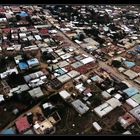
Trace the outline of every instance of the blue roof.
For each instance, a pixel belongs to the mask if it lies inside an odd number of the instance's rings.
[[[19,65],[19,67],[21,70],[28,69],[28,65],[24,62],[21,62],[17,65]]]
[[[22,17],[25,17],[29,15],[24,11],[21,11],[21,12],[16,15],[18,15]]]
[[[39,63],[38,59],[34,58],[35,59],[31,59],[27,61],[27,62],[29,66],[34,65],[38,65]]]
[[[122,91],[125,93],[129,96],[129,97],[134,95],[140,92],[139,91],[139,90],[133,87],[130,87]]]
[[[101,79],[98,75],[96,75],[90,78],[92,79],[90,80],[97,81]]]
[[[61,75],[65,74],[65,70],[64,72],[61,68],[57,69],[56,68],[55,72]]]
[[[0,134],[16,134],[14,130],[11,128],[7,129],[6,129],[0,132]]]
[[[140,51],[140,45],[138,45],[134,48],[138,51]]]
[[[133,62],[128,61],[124,61],[124,64],[129,68],[133,67],[134,65],[135,67],[135,63]]]
[[[138,54],[138,52],[132,51],[128,51],[129,54],[136,55]]]

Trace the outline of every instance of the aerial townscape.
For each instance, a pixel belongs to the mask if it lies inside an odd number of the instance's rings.
[[[140,7],[136,5],[50,5],[1,5],[0,8],[0,135],[107,135],[133,135],[140,134]]]

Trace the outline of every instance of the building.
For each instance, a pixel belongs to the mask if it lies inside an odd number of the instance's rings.
[[[20,70],[24,70],[28,69],[28,66],[26,62],[19,62],[18,65],[20,69]]]
[[[64,90],[60,92],[59,91],[59,95],[65,100],[68,100],[71,96],[72,95],[65,90]]]
[[[16,67],[12,69],[9,69],[6,71],[2,73],[0,73],[1,80],[2,79],[3,79],[7,77],[7,76],[12,74],[13,73],[19,74],[18,73],[18,71]]]
[[[25,117],[21,117],[16,120],[15,124],[17,129],[20,134],[23,133],[31,127],[31,126],[28,121],[27,118],[27,116],[23,116]]]
[[[41,89],[42,88],[39,87],[35,88],[27,92],[34,98],[38,98],[43,96],[44,94]]]
[[[32,73],[28,75],[24,76],[25,81],[27,82],[30,87],[36,87],[41,85],[45,83],[47,79],[46,75],[41,71],[37,71],[39,72]]]
[[[132,96],[131,99],[132,99],[138,104],[140,104],[140,94],[136,94]]]
[[[134,79],[139,76],[138,75],[136,72],[135,72],[131,70],[128,70],[124,72],[124,76],[125,74],[128,78],[129,76],[129,79],[133,80]]]
[[[134,108],[139,105],[137,102],[136,102],[131,98],[130,98],[126,100],[126,103],[132,107],[133,108]]]
[[[30,89],[28,85],[26,84],[22,84],[24,85],[20,85],[14,88],[10,89],[10,92],[8,94],[9,97],[13,96],[14,93],[19,94]]]
[[[51,122],[47,119],[44,120],[44,121],[40,123],[36,122],[36,123],[33,127],[35,132],[37,133],[35,134],[48,134],[52,131],[53,131],[54,128]]]
[[[81,115],[85,114],[89,109],[89,107],[80,100],[78,99],[76,100],[71,103],[75,110]]]
[[[36,66],[40,65],[39,64],[39,62],[37,58],[35,58],[28,60],[27,63],[28,64],[30,68]]]
[[[130,111],[131,114],[139,121],[140,121],[140,105],[136,107],[131,110]]]
[[[63,75],[57,78],[61,83],[63,83],[67,82],[72,78],[66,74]]]
[[[129,96],[127,97],[130,97],[134,95],[139,93],[139,90],[134,87],[130,87],[122,91],[127,95]]]
[[[125,112],[125,115],[119,117],[118,121],[120,122],[122,127],[125,129],[132,124],[136,122],[136,120],[132,115],[127,112],[126,114]]]
[[[6,129],[0,132],[0,134],[5,135],[15,135],[16,133],[14,129],[10,128],[9,128],[7,129]]]
[[[94,107],[94,112],[101,118],[106,115],[117,107],[121,106],[121,102],[117,99],[116,98],[112,98],[108,100],[104,103],[95,108]]]
[[[96,122],[95,123],[94,121],[93,126],[96,130],[98,132],[100,132],[102,129],[100,125]]]

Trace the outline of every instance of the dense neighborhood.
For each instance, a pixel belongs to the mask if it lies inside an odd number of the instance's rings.
[[[107,134],[123,135],[140,134],[140,18],[139,7],[136,5],[82,5],[1,5],[0,8],[0,115],[0,135],[102,135]]]

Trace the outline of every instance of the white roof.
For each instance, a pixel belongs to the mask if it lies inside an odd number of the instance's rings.
[[[36,35],[34,36],[36,40],[42,40],[41,36],[40,35]]]
[[[66,90],[62,90],[64,91],[59,92],[59,95],[64,99],[66,99],[70,97],[71,96]]]
[[[4,101],[4,96],[2,95],[0,95],[0,102]]]
[[[63,83],[64,83],[71,79],[71,77],[66,74],[65,74],[61,76],[57,78],[57,79]]]
[[[95,60],[91,57],[87,57],[87,58],[80,60],[83,64],[86,64],[91,62]]]
[[[134,108],[139,105],[138,103],[133,100],[133,99],[130,98],[126,100],[126,103]]]
[[[109,105],[109,104],[105,102],[106,103],[104,103],[99,106],[95,108],[94,109],[95,113],[100,117],[101,117],[101,118],[107,114],[114,109]]]
[[[74,41],[78,44],[81,44],[82,42],[78,40],[76,40]]]
[[[80,75],[80,73],[74,70],[73,70],[68,73],[67,74],[71,77],[73,78],[79,75]]]
[[[19,36],[22,38],[26,37],[26,34],[24,33],[19,33]]]
[[[109,93],[116,88],[113,87],[111,88],[110,88],[106,91]]]
[[[102,130],[101,126],[96,122],[95,123],[94,121],[93,126],[98,132]]]
[[[116,98],[112,98],[107,101],[106,102],[111,105],[111,106],[113,109],[119,106],[121,106],[121,102],[117,99]]]
[[[119,100],[122,96],[119,94],[115,94],[114,97]]]
[[[110,98],[111,96],[108,92],[104,91],[101,93],[104,98]]]
[[[93,95],[91,93],[87,93],[87,96],[90,97]]]
[[[40,125],[38,123],[33,126],[35,130],[36,129],[40,128]]]
[[[42,105],[44,109],[45,109],[52,106],[52,104],[50,103],[45,103]]]
[[[70,53],[66,53],[66,54],[59,56],[64,60],[70,58],[72,55]]]
[[[128,70],[124,72],[125,75],[129,77],[129,79],[133,79],[137,77],[139,75],[137,73],[131,70]]]

